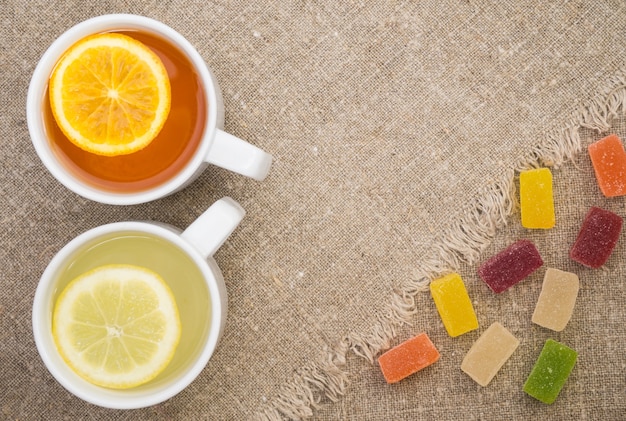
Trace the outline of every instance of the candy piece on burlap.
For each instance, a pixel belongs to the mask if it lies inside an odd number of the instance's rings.
[[[579,289],[579,279],[576,274],[552,268],[548,268],[545,273],[541,291],[532,318],[532,322],[541,326],[558,332],[564,329],[572,316]]]
[[[478,321],[475,312],[461,276],[456,273],[452,273],[431,282],[430,287],[431,294],[443,323],[448,333],[451,337],[455,337],[478,328]]]
[[[553,403],[556,399],[567,380],[577,360],[578,353],[565,345],[548,338],[528,378],[523,387],[524,392],[544,403],[549,404]]]
[[[546,168],[539,168],[520,172],[520,194],[521,222],[523,227],[534,229],[548,229],[554,227],[555,223],[555,217],[552,182],[552,175],[550,170]]]
[[[422,333],[408,340],[389,350],[379,357],[378,362],[387,383],[394,383],[399,381],[436,362],[440,356],[439,352],[429,338],[426,333]]]
[[[622,143],[617,135],[612,134],[588,146],[588,150],[594,170],[599,188],[606,197],[613,197],[626,195],[626,152]]]
[[[495,293],[501,293],[519,282],[543,265],[543,261],[538,251],[532,242],[527,240],[519,240],[497,254],[479,266],[478,273],[481,278]]]
[[[612,212],[596,207],[592,207],[586,215],[578,235],[569,253],[571,259],[586,266],[593,268],[597,268],[603,265],[609,258],[619,238],[623,222],[622,218],[618,215]]]
[[[517,348],[520,343],[518,339],[514,336],[503,326],[498,322],[494,322],[489,327],[474,343],[464,358],[461,365],[461,370],[467,374],[481,386],[487,386],[501,368],[511,356]]]

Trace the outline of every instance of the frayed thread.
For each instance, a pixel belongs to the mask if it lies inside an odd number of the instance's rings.
[[[270,405],[266,405],[254,418],[259,421],[280,421],[285,419],[300,420],[313,416],[313,409],[317,408],[322,397],[329,399],[334,402],[338,401],[344,393],[348,383],[348,375],[344,369],[346,362],[347,342],[344,338],[335,348],[324,350],[324,360],[308,364],[300,369],[291,381],[283,386],[279,392],[278,396],[273,399]]]
[[[472,264],[477,261],[481,253],[492,241],[498,230],[504,226],[516,208],[515,174],[526,169],[545,166],[557,168],[567,162],[573,162],[582,149],[580,128],[588,128],[600,133],[608,131],[611,127],[610,121],[621,112],[626,115],[626,75],[621,72],[608,81],[605,89],[601,90],[595,99],[581,105],[564,124],[562,128],[546,134],[541,142],[534,146],[497,180],[478,192],[476,201],[465,207],[456,221],[433,243],[431,255],[424,258],[409,280],[392,293],[391,302],[387,313],[379,316],[376,323],[369,332],[363,333],[352,332],[333,348],[325,350],[321,359],[302,368],[292,380],[283,386],[278,396],[261,409],[258,419],[265,421],[279,421],[285,419],[302,420],[312,416],[322,397],[335,402],[343,395],[348,384],[348,376],[345,367],[346,355],[349,350],[373,363],[377,354],[389,347],[399,327],[405,324],[410,324],[413,317],[419,310],[415,304],[417,294],[427,291],[431,280],[457,269],[464,263]]]

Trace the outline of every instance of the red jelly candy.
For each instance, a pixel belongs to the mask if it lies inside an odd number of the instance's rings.
[[[612,212],[596,207],[592,207],[586,215],[577,238],[570,251],[570,258],[575,261],[591,268],[597,268],[603,265],[607,261],[613,250],[618,240],[621,230],[623,221],[620,216]]]
[[[485,262],[478,269],[478,274],[495,293],[501,293],[519,282],[540,267],[544,263],[538,251],[532,242],[527,240],[519,240]]]

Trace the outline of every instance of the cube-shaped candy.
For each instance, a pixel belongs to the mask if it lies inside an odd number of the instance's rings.
[[[485,283],[496,293],[500,293],[516,284],[540,267],[544,263],[538,251],[532,242],[528,240],[519,240],[491,258],[478,267],[478,273]]]
[[[520,341],[498,322],[494,322],[476,341],[469,350],[462,362],[461,369],[481,386],[487,386],[500,369],[510,357],[517,348]]]
[[[541,291],[532,318],[532,322],[546,328],[556,331],[562,331],[569,321],[572,315],[579,289],[579,279],[576,274],[552,268],[548,268],[545,274]]]
[[[523,387],[524,392],[544,403],[549,404],[553,403],[556,399],[567,380],[576,362],[578,354],[576,351],[552,339],[548,339],[545,344],[528,378]]]
[[[612,197],[626,195],[626,153],[621,140],[614,134],[606,137],[588,146],[588,150],[599,187],[603,194],[608,197]]]
[[[620,236],[623,221],[620,216],[612,212],[596,207],[592,207],[586,215],[578,235],[569,253],[571,259],[584,265],[593,268],[597,268],[603,265],[609,258]]]
[[[422,333],[400,344],[381,355],[378,359],[379,365],[387,383],[395,383],[424,368],[432,364],[438,360],[440,356],[438,351],[430,340],[426,333]]]
[[[522,226],[526,228],[537,229],[548,229],[554,227],[555,223],[555,217],[552,182],[552,175],[550,170],[546,168],[528,170],[520,172],[520,195],[521,217]]]
[[[462,279],[459,274],[453,273],[431,282],[430,287],[431,294],[444,325],[449,335],[455,337],[478,328],[478,322],[470,299]]]

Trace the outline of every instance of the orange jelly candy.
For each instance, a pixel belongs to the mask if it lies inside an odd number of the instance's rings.
[[[439,359],[440,355],[438,351],[430,340],[426,333],[422,333],[408,340],[393,348],[381,355],[378,360],[379,365],[387,383],[395,383],[434,363]]]
[[[607,197],[621,196],[626,195],[626,153],[623,145],[618,136],[613,134],[606,137],[588,146],[588,150],[599,187],[603,194]]]

